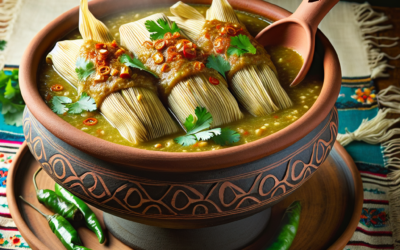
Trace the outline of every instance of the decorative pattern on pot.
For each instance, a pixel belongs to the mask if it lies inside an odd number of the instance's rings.
[[[155,180],[114,171],[105,167],[111,163],[102,162],[96,164],[72,153],[56,142],[56,138],[47,131],[31,114],[26,108],[24,115],[24,132],[27,143],[32,153],[36,159],[53,179],[89,203],[120,213],[143,218],[172,219],[209,219],[238,214],[264,207],[290,193],[308,179],[311,175],[328,156],[336,139],[338,118],[336,109],[333,108],[323,125],[314,137],[300,147],[279,160],[257,169],[227,177],[222,176],[218,179],[218,174],[212,175],[215,179],[207,179],[189,182],[170,182]],[[281,167],[286,166],[284,174],[278,176],[274,170]],[[299,155],[303,155],[300,160]]]

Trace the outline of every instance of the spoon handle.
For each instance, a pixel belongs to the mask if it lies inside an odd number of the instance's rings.
[[[295,12],[291,17],[295,18],[307,23],[310,27],[314,34],[317,29],[320,22],[326,15],[340,0],[303,0],[302,2]]]

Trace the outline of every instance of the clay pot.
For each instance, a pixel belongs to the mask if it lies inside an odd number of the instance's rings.
[[[317,32],[317,48],[313,65],[323,69],[324,79],[321,94],[315,103],[305,115],[286,128],[272,135],[248,144],[215,151],[192,153],[175,153],[148,151],[115,144],[92,136],[81,131],[61,119],[48,108],[39,94],[36,82],[39,63],[59,39],[78,26],[78,6],[65,13],[46,26],[32,41],[25,52],[20,69],[20,83],[23,97],[27,105],[24,115],[24,131],[26,140],[32,153],[51,177],[57,182],[88,203],[108,213],[137,222],[169,228],[197,228],[221,224],[247,217],[273,205],[283,199],[306,181],[326,159],[336,139],[338,119],[334,103],[339,93],[341,80],[340,68],[337,56],[332,46],[321,32]],[[175,1],[158,0],[140,1],[119,0],[121,1],[99,0],[89,2],[90,11],[98,18],[127,9],[164,5]],[[288,16],[289,12],[277,6],[261,1],[252,1],[230,0],[233,8],[264,16],[273,21]],[[212,1],[201,0],[184,2],[208,4]]]

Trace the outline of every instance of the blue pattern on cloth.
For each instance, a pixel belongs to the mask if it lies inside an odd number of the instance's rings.
[[[374,81],[367,77],[365,78],[346,78],[342,79],[342,85],[339,96],[335,105],[338,109],[339,125],[339,133],[344,134],[347,132],[353,132],[358,128],[364,119],[370,120],[376,116],[379,110],[376,99],[375,86]],[[385,168],[384,157],[380,144],[373,145],[358,141],[354,141],[344,147],[352,157],[360,171],[367,171],[377,173],[388,173],[387,169]]]
[[[4,121],[4,117],[0,112],[0,139],[5,140],[16,141],[20,141],[20,142],[24,141],[23,127],[22,126],[18,127],[5,124]],[[7,64],[5,69],[4,67],[4,70],[5,74],[10,75],[12,74],[12,70],[7,70]],[[2,109],[2,105],[0,102],[0,110]]]

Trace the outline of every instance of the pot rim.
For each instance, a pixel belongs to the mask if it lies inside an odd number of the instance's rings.
[[[66,12],[51,22],[40,31],[30,43],[24,53],[20,68],[20,82],[22,95],[30,112],[41,124],[55,136],[70,145],[90,155],[105,161],[131,167],[133,169],[162,172],[191,172],[221,169],[249,162],[268,156],[289,146],[301,139],[319,125],[329,113],[334,105],[340,90],[341,78],[341,72],[338,58],[334,49],[326,37],[319,30],[317,35],[324,46],[325,53],[323,61],[324,67],[324,80],[320,95],[310,109],[299,119],[285,128],[271,135],[247,144],[211,151],[187,153],[179,152],[161,152],[141,149],[112,143],[88,134],[74,127],[60,118],[45,104],[38,91],[37,80],[38,66],[43,57],[55,43],[67,33],[78,26],[79,7],[78,6]],[[273,21],[289,16],[291,13],[278,6],[263,1],[253,0],[230,0],[231,5],[236,9],[264,16]],[[100,18],[118,12],[127,8],[144,8],[148,3],[125,0],[116,1],[104,0],[89,1],[89,7],[95,16]],[[212,0],[189,0],[183,2],[202,4],[210,4]],[[152,6],[166,4],[166,0],[152,0]]]

